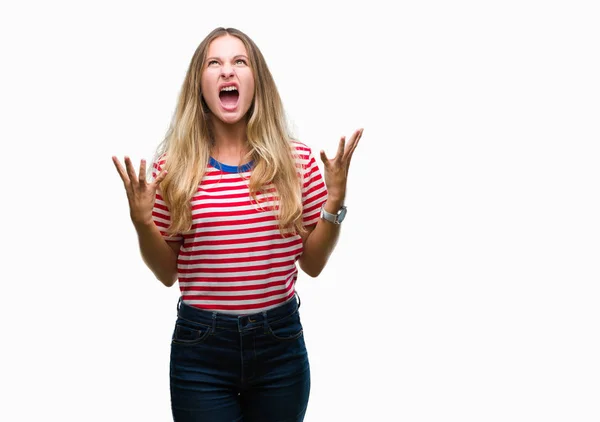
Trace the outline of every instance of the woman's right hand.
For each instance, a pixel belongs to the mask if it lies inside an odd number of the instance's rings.
[[[155,180],[149,183],[146,180],[146,161],[142,159],[140,164],[139,177],[136,174],[132,163],[129,157],[125,156],[124,160],[126,169],[125,170],[115,155],[111,158],[123,182],[126,191],[130,209],[130,216],[132,221],[135,226],[153,223],[152,214],[157,188],[159,184],[165,177],[167,173],[164,169]]]

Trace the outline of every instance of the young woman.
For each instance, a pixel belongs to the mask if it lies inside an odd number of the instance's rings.
[[[175,421],[247,422],[302,421],[306,412],[310,388],[310,368],[298,310],[300,303],[294,289],[299,267],[311,277],[319,276],[335,247],[346,210],[344,203],[349,164],[363,131],[355,131],[347,144],[342,136],[336,156],[330,159],[321,150],[324,172],[323,178],[310,148],[288,134],[282,103],[276,85],[260,50],[246,34],[233,28],[216,28],[202,41],[191,60],[170,129],[158,148],[152,164],[152,179],[147,181],[146,162],[142,159],[138,176],[129,157],[124,158],[124,167],[115,156],[113,161],[125,187],[130,208],[130,216],[138,235],[141,255],[158,280],[169,287],[178,282],[181,292],[171,346],[171,405]]]

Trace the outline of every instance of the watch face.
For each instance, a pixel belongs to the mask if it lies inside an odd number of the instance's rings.
[[[344,220],[346,213],[347,210],[346,207],[342,207],[340,211],[339,212],[337,219],[338,223],[340,223]]]

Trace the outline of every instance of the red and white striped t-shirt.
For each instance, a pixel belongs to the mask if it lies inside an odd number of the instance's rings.
[[[167,241],[183,241],[177,261],[178,279],[183,302],[199,308],[233,314],[255,313],[272,308],[290,299],[294,294],[298,271],[296,262],[304,249],[299,235],[284,236],[280,233],[276,216],[264,194],[257,195],[262,210],[249,195],[249,181],[252,169],[250,163],[240,167],[223,165],[211,158],[209,165],[196,193],[192,199],[192,227],[190,231],[173,236],[167,236],[166,230],[170,223],[170,212],[158,190],[153,211],[153,220]],[[303,181],[302,195],[303,211],[303,225],[308,226],[318,223],[321,205],[327,200],[327,190],[317,163],[309,147],[299,141],[291,141],[296,151],[296,164]],[[157,176],[165,162],[163,157],[154,167],[153,177]]]

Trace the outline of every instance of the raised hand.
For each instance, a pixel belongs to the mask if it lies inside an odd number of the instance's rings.
[[[142,159],[140,164],[139,177],[136,174],[130,158],[126,156],[124,159],[126,169],[125,170],[117,158],[113,155],[112,160],[123,182],[126,191],[130,209],[130,216],[134,225],[144,225],[152,223],[152,212],[154,204],[156,191],[159,184],[165,177],[167,173],[165,169],[162,171],[155,180],[149,183],[146,180],[146,161]]]
[[[362,128],[355,131],[346,146],[345,136],[341,137],[337,153],[333,159],[328,159],[324,151],[320,150],[320,156],[324,166],[324,177],[328,192],[328,196],[333,200],[343,203],[346,193],[347,177],[351,159],[363,132]]]

